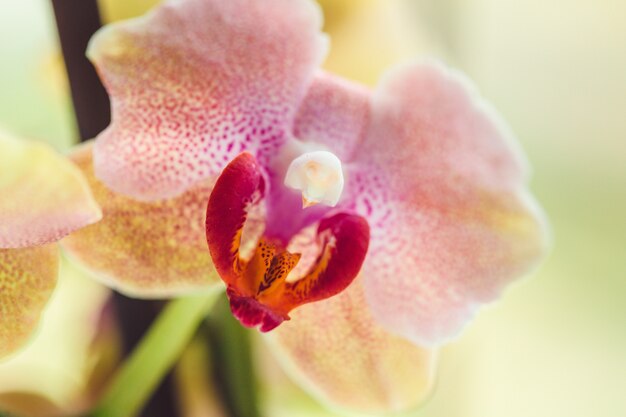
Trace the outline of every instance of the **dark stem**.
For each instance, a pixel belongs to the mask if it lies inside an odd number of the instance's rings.
[[[85,55],[88,42],[93,33],[102,26],[96,0],[52,0],[57,26],[60,41],[68,75],[73,103],[81,141],[93,138],[105,128],[110,123],[110,108],[108,96],[98,77],[94,68]]]
[[[110,106],[108,96],[99,79],[94,68],[85,55],[87,44],[93,34],[101,25],[100,17],[96,0],[52,0],[58,31],[70,85],[76,118],[81,142],[95,137],[110,123]],[[226,403],[228,414],[234,417],[257,417],[261,414],[258,409],[256,379],[251,355],[250,332],[242,327],[231,315],[225,296],[211,315],[204,328],[211,342],[212,348],[216,385]],[[127,355],[135,347],[161,310],[161,302],[131,299],[114,292],[114,301],[124,342],[124,351]],[[170,374],[156,391],[142,413],[143,417],[175,417],[178,413],[172,378]]]
[[[70,85],[75,114],[81,141],[93,138],[109,125],[110,119],[110,106],[108,96],[93,66],[84,54],[90,38],[102,25],[96,0],[52,0],[58,32]],[[127,298],[114,292],[114,300],[124,343],[124,350],[126,354],[132,351],[161,309],[161,302],[145,301]],[[175,393],[171,376],[167,376],[144,409],[142,416],[149,417],[173,417],[177,415]]]

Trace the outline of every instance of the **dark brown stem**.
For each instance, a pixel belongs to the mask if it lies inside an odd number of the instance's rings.
[[[101,25],[100,17],[96,0],[52,0],[61,45],[70,84],[73,103],[81,141],[93,138],[105,128],[110,123],[110,108],[108,96],[98,77],[94,68],[85,55],[86,47],[91,36]]]

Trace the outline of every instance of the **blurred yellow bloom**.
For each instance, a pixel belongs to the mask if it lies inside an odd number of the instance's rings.
[[[108,314],[102,314],[109,292],[86,278],[68,264],[59,261],[57,241],[71,232],[101,219],[101,211],[93,199],[86,181],[78,169],[47,145],[18,139],[0,132],[0,226],[0,353],[0,409],[26,416],[61,416],[86,409],[91,403],[117,358],[116,341]]]
[[[101,217],[101,211],[92,196],[86,181],[78,169],[48,146],[40,143],[20,140],[0,131],[0,232],[0,330],[0,359],[16,351],[26,343],[37,327],[40,315],[56,284],[58,269],[58,249],[54,243],[75,230],[98,221]]]
[[[96,401],[103,386],[119,358],[119,339],[113,324],[113,317],[107,306],[109,291],[72,266],[69,262],[63,261],[57,287],[43,317],[40,329],[27,347],[0,364],[0,410],[26,417],[48,417],[65,416],[86,411]]]
[[[333,73],[372,86],[376,84],[386,69],[399,62],[407,60],[432,49],[429,39],[417,24],[417,13],[410,6],[410,2],[405,0],[318,0],[324,10],[325,22],[325,31],[331,36],[331,48],[323,68]]]

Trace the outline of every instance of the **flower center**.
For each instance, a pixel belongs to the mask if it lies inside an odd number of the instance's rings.
[[[263,235],[258,242],[256,249],[250,258],[242,256],[241,251],[243,230],[255,205],[265,198],[265,177],[257,160],[252,154],[244,152],[228,164],[216,182],[207,204],[206,229],[208,246],[216,269],[225,283],[233,314],[247,327],[259,326],[261,332],[268,332],[289,318],[289,312],[301,305],[329,298],[343,291],[356,277],[366,256],[370,240],[369,225],[362,216],[346,212],[340,212],[326,215],[317,221],[315,237],[306,234],[312,230],[302,231],[302,235],[291,235],[286,242]],[[292,169],[302,176],[303,195],[308,199],[312,195],[320,201],[329,201],[327,191],[343,178],[339,161],[333,154],[323,152],[336,160],[334,170],[329,169],[329,158],[323,154],[321,160],[312,151],[309,159],[294,160]],[[294,271],[301,258],[300,252],[307,248],[304,265]],[[308,185],[322,190],[321,194],[309,194]],[[337,203],[340,190],[330,203]],[[294,245],[289,252],[285,246],[290,242]]]
[[[341,162],[337,156],[330,152],[326,151],[311,151],[303,154],[293,160],[290,165],[285,176],[284,183],[287,186],[302,192],[303,206],[305,208],[320,203],[333,207],[339,202],[344,185],[344,179]]]

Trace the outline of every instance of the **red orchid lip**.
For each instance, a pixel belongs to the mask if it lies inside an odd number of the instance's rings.
[[[247,327],[257,327],[264,332],[270,331],[289,318],[289,312],[300,305],[332,297],[347,288],[359,272],[368,250],[370,236],[368,222],[362,217],[354,214],[342,212],[327,216],[318,222],[317,237],[320,251],[313,265],[297,281],[289,282],[286,278],[300,260],[300,254],[288,252],[282,244],[265,236],[261,238],[251,259],[242,259],[239,252],[243,229],[250,208],[263,198],[265,191],[265,182],[260,166],[251,153],[242,153],[229,164],[218,179],[209,199],[207,210],[206,231],[208,246],[216,268],[222,279],[226,284],[233,314]]]
[[[267,332],[272,330],[278,326],[284,321],[289,319],[289,317],[278,314],[273,310],[254,298],[249,296],[240,296],[234,288],[229,287],[226,292],[230,302],[231,310],[234,316],[246,327],[254,327],[258,325],[261,332]]]

